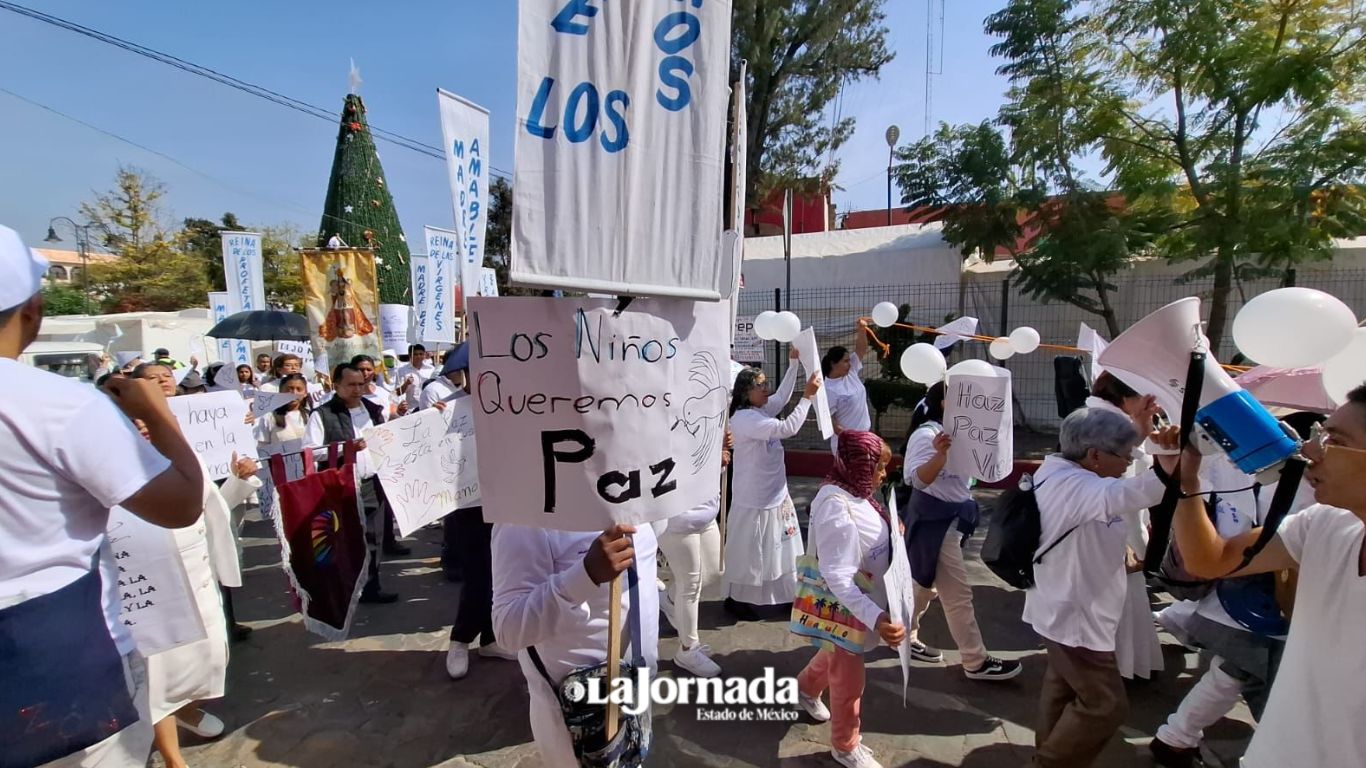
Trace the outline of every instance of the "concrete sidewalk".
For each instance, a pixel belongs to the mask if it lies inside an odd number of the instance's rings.
[[[444,668],[446,641],[461,589],[443,579],[439,565],[440,530],[423,530],[411,541],[413,556],[383,565],[385,586],[403,597],[397,605],[359,607],[351,640],[330,644],[306,633],[292,610],[270,526],[258,520],[247,524],[243,588],[234,594],[238,617],[256,629],[246,642],[233,645],[228,697],[205,708],[226,720],[229,732],[215,743],[199,743],[183,733],[191,766],[328,768],[347,766],[530,768],[539,765],[528,725],[526,685],[516,663],[472,658],[470,675],[461,681],[449,681]],[[939,608],[931,608],[921,635],[925,643],[945,649],[945,666],[913,669],[905,705],[901,701],[901,675],[894,653],[884,648],[870,654],[863,714],[864,740],[885,766],[1011,768],[1029,762],[1044,656],[1034,633],[1020,621],[1024,595],[996,581],[976,556],[983,535],[979,529],[968,554],[978,618],[988,646],[996,656],[1024,660],[1025,674],[1007,683],[972,682],[964,678]],[[652,766],[738,766],[831,767],[828,725],[816,725],[803,715],[797,722],[699,722],[695,706],[655,712]],[[726,675],[758,677],[770,666],[778,677],[796,675],[813,651],[787,632],[785,617],[737,625],[712,601],[701,608],[702,637]],[[1167,670],[1157,680],[1130,685],[1132,714],[1096,765],[1114,768],[1152,766],[1145,744],[1202,671],[1195,656],[1164,635]],[[1252,732],[1247,711],[1241,706],[1207,734],[1209,765],[1234,766]],[[669,660],[677,644],[665,622],[661,628],[661,675],[678,675]],[[802,517],[818,482],[794,477],[790,484]]]

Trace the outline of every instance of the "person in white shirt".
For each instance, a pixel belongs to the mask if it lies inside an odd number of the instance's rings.
[[[255,359],[255,371],[254,378],[257,385],[263,384],[269,379],[273,377],[272,370],[272,359],[270,354],[264,352],[258,354]]]
[[[978,522],[979,510],[970,490],[969,479],[946,470],[951,438],[943,429],[945,383],[932,385],[914,415],[904,456],[903,481],[912,489],[908,503],[903,508],[907,545],[914,582],[915,613],[908,630],[912,659],[933,664],[943,663],[943,654],[918,640],[918,630],[924,615],[937,596],[941,601],[949,630],[959,650],[965,675],[971,680],[1000,681],[1016,678],[1022,670],[1020,662],[998,659],[987,653],[975,615],[972,592],[962,549]]]
[[[1199,471],[1201,458],[1188,449],[1181,458],[1180,481],[1185,498],[1178,504],[1172,531],[1188,570],[1199,578],[1219,578],[1294,569],[1298,571],[1294,616],[1282,660],[1263,717],[1242,761],[1245,768],[1321,767],[1366,765],[1366,694],[1361,685],[1366,676],[1366,655],[1361,651],[1366,634],[1366,482],[1366,388],[1352,390],[1345,401],[1302,447],[1302,455],[1311,462],[1305,476],[1319,503],[1285,519],[1267,546],[1239,571],[1246,552],[1260,536],[1260,528],[1232,538],[1221,537],[1205,513]]]
[[[435,374],[437,369],[430,361],[424,345],[415,344],[410,346],[409,361],[394,372],[394,393],[403,397],[409,410],[415,410],[419,407],[421,386]]]
[[[365,374],[365,399],[381,407],[384,411],[386,421],[406,415],[410,410],[416,410],[416,406],[410,407],[407,401],[396,400],[390,391],[382,386],[375,360],[368,355],[361,354],[354,357],[351,362]],[[410,547],[399,543],[396,534],[396,523],[391,507],[385,516],[382,548],[385,554],[397,557],[409,556],[412,552]]]
[[[1126,597],[1127,579],[1125,571],[1126,517],[1161,500],[1166,486],[1154,471],[1124,478],[1142,438],[1132,420],[1106,409],[1081,408],[1064,418],[1060,430],[1061,453],[1048,456],[1033,479],[1040,515],[1039,551],[1048,555],[1034,565],[1035,586],[1027,590],[1023,619],[1040,635],[1047,651],[1048,666],[1043,683],[1033,765],[1042,768],[1089,766],[1126,719],[1129,704],[1115,656],[1116,633]],[[1161,447],[1175,447],[1179,430],[1171,427],[1153,436]],[[1162,457],[1174,468],[1176,456]]]
[[[796,559],[804,552],[798,520],[787,486],[784,452],[781,441],[797,434],[808,413],[812,400],[821,385],[819,374],[812,372],[802,398],[784,420],[776,418],[791,397],[797,377],[797,351],[792,349],[788,369],[776,395],[770,398],[764,373],[750,368],[738,375],[730,406],[730,426],[735,442],[733,500],[728,516],[724,558],[725,608],[739,619],[758,619],[756,605],[778,605],[791,602],[796,592]]]
[[[279,393],[295,394],[297,399],[256,420],[254,430],[258,446],[258,454],[263,458],[271,456],[298,452],[312,446],[308,441],[308,430],[312,410],[307,381],[303,374],[290,374],[278,381]]]
[[[337,366],[334,372],[335,395],[313,410],[309,418],[308,445],[313,447],[316,455],[325,456],[328,445],[354,442],[356,449],[356,467],[366,519],[366,542],[371,554],[368,578],[359,600],[363,603],[392,603],[398,601],[398,594],[382,592],[380,582],[380,531],[383,527],[383,515],[387,515],[387,506],[363,438],[364,429],[385,422],[383,410],[377,405],[365,399],[364,375],[359,368],[347,362]]]
[[[1127,528],[1126,557],[1127,587],[1125,608],[1121,615],[1116,640],[1116,658],[1122,676],[1127,679],[1140,678],[1148,679],[1164,668],[1161,645],[1153,619],[1143,560],[1148,546],[1150,517],[1146,507],[1125,517]],[[1133,420],[1136,429],[1145,434],[1153,429],[1155,416],[1159,409],[1153,396],[1142,396],[1108,372],[1097,377],[1084,407],[1104,409]],[[1134,460],[1124,475],[1130,477],[1151,470],[1153,459],[1141,444],[1134,452]]]
[[[498,523],[492,532],[493,627],[501,645],[517,651],[530,696],[530,723],[543,768],[575,768],[579,765],[555,692],[537,670],[526,649],[534,646],[550,677],[558,683],[573,671],[604,663],[607,653],[611,582],[634,564],[639,579],[635,590],[622,589],[621,613],[624,623],[631,609],[632,591],[637,595],[643,648],[623,650],[623,658],[631,658],[638,650],[653,674],[657,666],[658,638],[658,599],[656,579],[656,541],[651,526],[618,525],[600,534],[559,531]]]
[[[303,367],[302,357],[289,353],[285,353],[274,358],[271,368],[271,377],[267,380],[261,382],[258,390],[268,392],[279,392],[279,381],[286,375],[302,373]]]
[[[855,345],[852,356],[844,346],[832,346],[822,358],[821,363],[828,403],[835,433],[830,442],[832,451],[836,450],[839,433],[845,429],[862,430],[872,430],[872,425],[866,389],[861,377],[863,367],[862,358],[866,355],[868,347],[868,331],[866,321],[861,318],[857,321]]]
[[[895,649],[906,638],[905,626],[890,621],[884,577],[891,563],[892,525],[887,511],[875,497],[885,479],[892,451],[878,436],[868,431],[844,430],[834,465],[812,503],[810,535],[822,578],[839,601],[868,631],[864,643],[864,651],[874,649],[880,640]],[[832,757],[846,768],[882,768],[860,738],[860,712],[865,680],[865,657],[838,647],[821,647],[798,676],[799,704],[814,720],[831,722]],[[854,579],[861,572],[869,575],[873,586],[871,594],[862,592]],[[831,695],[829,708],[819,697],[828,689]]]
[[[106,624],[96,557],[105,542],[110,508],[117,505],[156,525],[177,528],[193,524],[201,512],[202,470],[158,387],[151,383],[114,377],[106,382],[110,398],[91,385],[18,363],[17,357],[37,338],[43,318],[42,280],[48,265],[8,227],[0,228],[0,342],[0,541],[0,671],[0,737],[6,757],[18,764],[118,768],[145,763],[153,740],[150,716],[134,708],[134,701],[145,701],[146,669],[128,634]],[[62,729],[35,729],[25,714],[47,706],[66,712]],[[145,440],[130,419],[140,420],[148,433]]]

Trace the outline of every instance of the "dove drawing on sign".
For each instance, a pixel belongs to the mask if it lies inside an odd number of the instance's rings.
[[[692,455],[694,473],[699,472],[711,456],[719,454],[723,430],[723,422],[728,409],[730,396],[716,359],[709,351],[699,351],[694,354],[689,370],[694,394],[685,401],[683,407],[683,416],[676,421],[672,429],[677,429],[680,425],[697,440]]]

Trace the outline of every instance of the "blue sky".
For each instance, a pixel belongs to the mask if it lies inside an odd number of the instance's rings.
[[[250,226],[289,223],[309,232],[318,225],[334,147],[336,126],[90,39],[0,9],[0,87],[170,156],[184,166],[107,136],[0,92],[0,222],[17,228],[31,245],[39,245],[51,216],[78,216],[79,203],[109,186],[120,162],[145,169],[169,188],[163,215],[168,225],[188,216],[215,218],[230,210]],[[97,0],[19,0],[23,4],[338,112],[347,89],[349,59],[357,61],[372,125],[440,146],[435,89],[451,90],[490,109],[494,168],[512,171],[516,73],[516,3],[512,0],[273,2],[249,0],[215,4],[164,0],[113,3]],[[887,0],[886,7],[896,57],[879,78],[846,87],[841,111],[858,119],[856,134],[838,153],[842,164],[835,201],[839,211],[885,207],[886,126],[899,123],[903,143],[920,137],[923,128],[926,0]],[[996,114],[1005,85],[987,51],[993,41],[981,32],[981,21],[1005,0],[952,0],[946,4],[943,74],[935,78],[934,120],[952,122],[978,121]],[[444,162],[381,142],[379,151],[409,242],[420,242],[422,225],[451,226],[451,207]]]

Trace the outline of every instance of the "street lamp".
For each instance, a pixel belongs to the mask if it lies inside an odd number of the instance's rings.
[[[73,230],[82,266],[82,288],[86,315],[91,314],[88,271],[89,230],[93,224],[80,225],[64,215],[50,219],[48,233],[43,242],[54,244],[64,242],[56,233],[55,226],[60,223],[65,223]]]
[[[891,227],[893,223],[892,210],[892,197],[894,154],[895,148],[900,134],[898,126],[892,125],[887,128],[885,135],[886,142],[889,148],[889,159],[887,173],[887,225]]]

